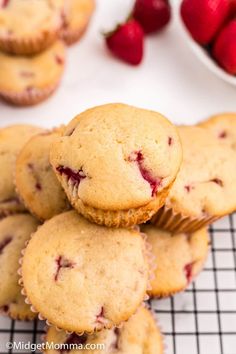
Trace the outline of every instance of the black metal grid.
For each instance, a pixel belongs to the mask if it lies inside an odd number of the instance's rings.
[[[210,232],[212,244],[212,250],[204,270],[200,275],[195,283],[190,286],[185,292],[168,299],[162,300],[154,300],[150,302],[152,308],[159,324],[163,331],[167,347],[166,354],[236,354],[236,227],[236,213],[217,222],[210,228]],[[36,321],[32,323],[26,323],[0,318],[0,354],[29,353],[34,353],[29,351],[10,350],[6,351],[5,347],[7,342],[20,341],[35,343],[39,343],[44,332],[44,323],[40,321]]]

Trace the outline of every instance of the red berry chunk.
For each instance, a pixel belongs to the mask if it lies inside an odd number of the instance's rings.
[[[67,268],[71,269],[73,268],[75,264],[69,260],[63,257],[64,256],[60,256],[56,259],[56,263],[57,267],[56,272],[54,277],[55,281],[57,281],[59,277],[59,274],[62,268]]]
[[[81,181],[82,180],[86,178],[85,172],[84,174],[82,167],[80,170],[76,171],[71,169],[71,168],[63,166],[59,166],[58,165],[57,170],[61,175],[66,175],[69,181],[71,181],[73,185],[78,186],[79,186],[80,183]]]
[[[162,182],[162,178],[154,178],[152,175],[151,171],[148,170],[144,165],[144,157],[141,151],[139,151],[132,153],[132,154],[129,158],[130,161],[133,162],[137,162],[139,170],[144,180],[146,180],[149,184],[151,188],[152,194],[154,197],[158,190],[158,187],[160,187]]]

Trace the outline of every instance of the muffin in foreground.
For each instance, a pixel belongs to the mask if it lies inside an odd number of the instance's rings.
[[[79,40],[86,30],[91,18],[95,8],[95,0],[67,0],[65,4],[63,15],[63,24],[61,32],[61,37],[65,42],[65,43],[69,45],[74,43]]]
[[[93,222],[111,227],[132,226],[149,220],[164,203],[169,190],[177,175],[182,159],[182,148],[177,130],[168,120],[158,113],[121,104],[108,104],[90,109],[84,112],[71,121],[64,131],[64,135],[58,139],[52,146],[50,157],[51,163],[57,176],[63,187],[71,203],[77,211]]]
[[[183,146],[183,162],[176,180],[171,189],[164,207],[153,217],[152,221],[157,227],[177,233],[182,232],[193,232],[236,210],[236,158],[235,151],[226,144],[220,144],[219,139],[210,134],[208,130],[202,127],[196,126],[188,127],[183,125],[179,130]]]
[[[19,56],[19,57],[10,55],[0,52],[0,97],[1,97],[8,102],[17,105],[24,106],[36,104],[46,99],[54,92],[58,85],[64,72],[65,60],[65,46],[61,41],[57,41],[52,46],[41,53],[30,57]]]
[[[135,315],[132,316],[122,327],[109,330],[104,330],[98,333],[87,335],[79,336],[73,333],[71,334],[67,334],[63,331],[58,331],[53,327],[48,328],[45,340],[46,343],[64,345],[66,350],[61,349],[61,353],[88,354],[124,354],[138,354],[142,353],[149,354],[163,354],[164,351],[163,346],[163,340],[162,335],[159,329],[156,325],[151,313],[143,307],[140,307]],[[43,353],[47,354],[58,354],[60,351],[48,349]],[[73,348],[73,345],[85,348],[78,350],[69,350],[69,348]],[[91,347],[97,345],[97,349],[92,350]]]
[[[15,0],[3,0],[0,5],[0,50],[10,53],[21,55],[30,55],[38,53],[44,50],[52,44],[56,39],[61,28],[62,24],[60,13],[60,7],[62,8],[64,0],[32,0],[28,1],[22,0],[23,1]]]
[[[86,220],[75,211],[69,211],[53,218],[43,224],[32,237],[25,251],[21,270],[24,289],[27,299],[33,306],[37,312],[51,324],[67,331],[79,333],[90,332],[119,325],[130,317],[137,309],[145,298],[149,279],[149,267],[145,241],[137,230],[117,229],[111,229],[93,224]]]
[[[30,310],[30,306],[25,303],[24,298],[21,293],[21,288],[18,283],[19,281],[19,276],[17,273],[19,266],[19,260],[21,256],[21,251],[25,246],[25,242],[28,241],[31,235],[38,227],[38,222],[31,216],[27,214],[19,214],[6,217],[6,218],[0,221],[0,269],[1,273],[0,286],[0,311],[8,315],[13,319],[26,320],[30,320],[36,317],[34,313]]]
[[[206,120],[200,123],[199,125],[205,128],[206,128],[213,133],[213,135],[217,138],[219,142],[227,144],[236,151],[236,113],[224,113],[217,115],[213,116]]]
[[[69,203],[64,191],[56,177],[49,161],[49,155],[50,147],[53,142],[61,133],[61,129],[56,129],[56,130],[42,133],[30,139],[23,148],[18,156],[16,164],[15,179],[16,188],[19,195],[22,199],[28,210],[40,220],[46,220],[69,209]]]
[[[9,213],[24,211],[25,209],[24,205],[20,201],[18,196],[15,190],[14,183],[14,177],[15,165],[16,159],[21,149],[26,142],[34,135],[44,131],[40,128],[35,126],[27,125],[13,125],[0,129],[0,160],[1,172],[0,195],[0,216],[6,215]]]
[[[151,289],[149,292],[149,296],[160,298],[170,296],[185,289],[202,269],[207,258],[209,247],[209,236],[206,228],[201,229],[191,234],[183,233],[177,234],[173,234],[167,231],[161,230],[152,225],[142,225],[142,230],[147,236],[147,242],[151,244],[153,253],[158,264],[155,270],[155,276],[151,283]]]

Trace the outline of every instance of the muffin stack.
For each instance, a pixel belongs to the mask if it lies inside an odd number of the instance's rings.
[[[94,9],[94,0],[11,0],[2,0],[0,3],[0,97],[13,104],[20,105],[32,105],[41,102],[52,94],[59,84],[64,70],[65,62],[65,44],[70,44],[76,42],[81,37],[87,26]]]
[[[208,254],[209,243],[207,225],[218,218],[236,210],[236,161],[235,144],[236,132],[235,115],[226,115],[215,117],[197,126],[175,128],[168,120],[158,113],[120,104],[109,104],[90,109],[75,117],[68,125],[47,132],[31,126],[13,126],[0,130],[0,159],[5,173],[0,191],[0,208],[3,219],[0,223],[0,266],[4,274],[1,285],[0,306],[3,312],[13,318],[29,320],[36,316],[47,321],[49,327],[46,335],[44,352],[48,354],[65,353],[92,353],[135,353],[162,354],[164,350],[163,338],[150,312],[142,304],[149,296],[159,298],[169,296],[185,289],[202,269]],[[57,348],[47,347],[46,343],[58,344]],[[19,259],[21,264],[18,277],[17,272]]]

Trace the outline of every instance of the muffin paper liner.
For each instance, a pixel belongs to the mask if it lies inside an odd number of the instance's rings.
[[[35,105],[43,101],[53,94],[53,93],[57,88],[59,85],[60,79],[59,82],[45,88],[33,88],[32,90],[19,92],[17,93],[0,90],[0,97],[4,99],[7,102],[14,105],[19,106],[28,106]]]
[[[17,195],[18,202],[14,201],[10,202],[0,202],[0,219],[18,213],[25,213],[26,211],[26,210],[19,196]],[[8,204],[8,208],[7,206]]]
[[[220,216],[205,216],[197,218],[198,217],[193,217],[185,216],[180,213],[176,213],[172,208],[168,208],[165,204],[151,219],[152,224],[153,224],[159,228],[175,233],[188,232],[192,233],[206,226],[211,224],[220,218]]]
[[[21,292],[25,299],[25,303],[30,306],[32,312],[38,314],[38,319],[45,321],[48,326],[53,326],[59,331],[64,331],[68,334],[74,333],[56,326],[52,323],[38,311],[37,310],[30,301],[28,297],[27,298],[27,293],[24,287],[24,284],[22,276],[22,268],[23,258],[28,244],[33,236],[41,226],[40,224],[37,229],[25,243],[25,248],[23,248],[21,252],[21,256],[19,260],[19,264],[20,266],[17,272],[20,277],[18,283],[22,287]],[[141,237],[143,238],[144,244],[144,256],[148,264],[148,280],[147,287],[146,291],[151,289],[151,280],[154,275],[154,270],[156,266],[155,257],[151,251],[152,246],[147,243],[146,238],[147,238],[146,234],[140,232]],[[136,313],[139,307],[135,311],[127,320],[121,321],[120,325],[110,324],[106,325],[102,328],[96,328],[92,331],[74,332],[80,336],[84,334],[84,333],[89,334],[100,331],[104,329],[120,328],[131,317]],[[143,299],[139,305],[146,304],[143,302],[149,300],[149,295],[146,292]]]
[[[37,317],[32,314],[32,316],[24,316],[17,314],[19,315],[13,315],[12,311],[10,309],[9,307],[9,310],[5,311],[0,309],[0,313],[1,315],[6,316],[13,320],[20,321],[28,322],[32,321]],[[11,305],[10,303],[9,305]]]
[[[54,30],[40,33],[36,36],[29,38],[20,38],[22,39],[17,38],[12,35],[10,36],[0,37],[0,50],[9,53],[20,55],[31,55],[39,53],[47,48],[58,38],[61,27],[61,21],[56,25]]]
[[[0,220],[1,220],[6,217],[16,214],[21,213],[26,213],[26,211],[24,208],[21,212],[21,210],[9,211],[11,210],[4,210],[4,209],[0,211]]]
[[[61,176],[56,169],[54,165],[53,167],[56,175],[65,191],[70,202],[75,209],[86,218],[92,222],[97,224],[102,225],[109,227],[132,227],[138,224],[144,223],[151,219],[152,217],[164,204],[169,191],[171,184],[158,193],[155,198],[145,205],[138,208],[132,208],[125,210],[108,210],[98,209],[84,204],[82,200],[78,196],[78,187],[73,184],[65,175]]]
[[[163,329],[161,325],[160,324],[159,320],[155,318],[154,311],[144,303],[140,306],[142,306],[148,310],[153,319],[156,324],[156,326],[159,331],[161,339],[162,345],[162,352],[159,354],[167,354],[167,349],[168,349],[165,338]],[[47,333],[50,326],[46,325],[45,325],[43,329],[44,332],[41,336],[41,342],[44,343],[46,342],[47,337]],[[120,324],[122,325],[115,327],[121,329],[124,323]],[[54,326],[55,329],[59,331],[63,331],[61,330],[59,330]],[[68,333],[63,330],[66,334],[70,334],[72,333]]]

